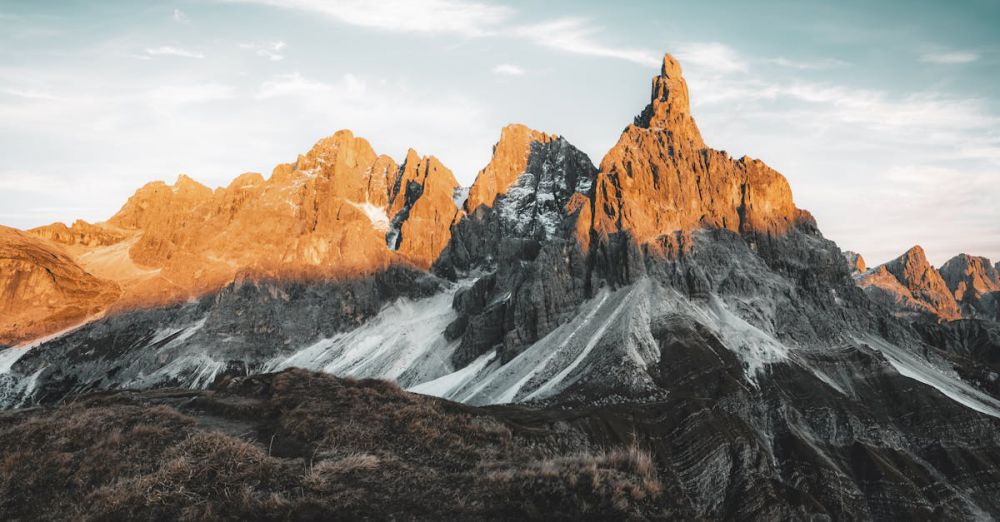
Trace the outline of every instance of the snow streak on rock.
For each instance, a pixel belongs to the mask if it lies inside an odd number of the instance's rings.
[[[443,333],[448,324],[456,318],[451,306],[452,298],[460,286],[454,285],[448,290],[428,299],[416,300],[402,298],[387,306],[377,315],[359,328],[320,340],[288,356],[275,359],[265,365],[266,371],[276,371],[291,367],[319,370],[342,376],[385,378],[395,380],[405,386],[427,381],[453,370],[448,360],[457,343],[447,341]]]

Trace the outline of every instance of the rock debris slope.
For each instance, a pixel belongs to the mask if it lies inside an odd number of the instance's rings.
[[[142,189],[107,223],[94,225],[111,238],[80,241],[57,226],[37,239],[59,247],[95,273],[117,263],[133,270],[113,313],[57,338],[0,352],[0,398],[6,406],[50,403],[90,390],[172,386],[207,387],[231,377],[301,366],[345,376],[390,378],[412,391],[477,405],[509,403],[549,406],[586,433],[621,442],[630,436],[652,450],[661,476],[677,487],[680,510],[711,518],[985,518],[1000,513],[1000,406],[995,359],[996,323],[960,320],[968,298],[988,291],[987,261],[950,264],[945,277],[928,264],[921,248],[870,271],[822,236],[812,216],[795,206],[787,180],[758,159],[732,157],[706,146],[691,115],[687,87],[677,61],[667,54],[648,103],[597,167],[564,138],[515,125],[503,129],[492,158],[466,192],[437,160],[410,152],[400,167],[345,130],[323,141],[293,164],[280,165],[268,180],[251,173],[214,192],[182,177],[175,185],[153,184]],[[141,310],[127,307],[128,299],[147,304]]]

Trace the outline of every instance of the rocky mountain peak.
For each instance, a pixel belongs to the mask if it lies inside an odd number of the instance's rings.
[[[121,241],[126,237],[121,232],[112,230],[78,219],[69,227],[60,222],[28,230],[27,233],[33,236],[42,238],[65,245],[81,245],[89,247],[94,247],[110,245]]]
[[[940,272],[948,287],[954,293],[956,300],[961,301],[977,298],[988,293],[1000,291],[1000,275],[996,267],[992,265],[989,259],[963,253],[954,257],[941,266]]]
[[[386,245],[423,270],[429,268],[447,244],[451,236],[450,226],[458,210],[453,198],[454,191],[459,185],[452,172],[433,156],[420,157],[414,150],[410,149],[397,177],[395,186],[391,189],[389,215],[391,224],[386,234]]]
[[[211,195],[212,190],[208,187],[198,182],[185,174],[180,174],[172,186],[175,192],[183,192],[197,195],[198,196],[206,196]]]
[[[496,197],[506,193],[508,189],[526,169],[531,149],[532,143],[546,143],[556,140],[558,136],[534,130],[520,124],[510,124],[502,129],[500,138],[493,148],[493,154],[488,164],[478,173],[463,207],[467,213],[471,213],[481,206],[492,207]]]
[[[901,307],[904,311],[929,314],[942,319],[950,320],[962,317],[958,304],[941,275],[928,261],[922,246],[916,245],[897,258],[881,266],[877,270],[865,275],[859,282],[874,299],[894,307]]]
[[[867,268],[864,258],[858,253],[851,251],[843,251],[844,257],[848,264],[850,270],[852,274],[859,274],[865,272]]]
[[[801,224],[815,226],[811,216],[795,207],[787,180],[761,161],[745,157],[736,161],[724,152],[706,148],[690,112],[687,86],[676,59],[666,54],[660,74],[653,78],[651,101],[632,125],[625,129],[618,142],[603,158],[595,186],[594,227],[599,235],[611,235],[622,231],[627,232],[640,244],[662,244],[674,241],[675,236],[700,228],[725,229],[741,233],[782,234]]]
[[[640,127],[667,130],[671,132],[671,137],[678,141],[685,141],[687,145],[694,147],[704,147],[700,133],[691,115],[688,87],[682,73],[680,64],[672,55],[666,54],[663,59],[660,74],[652,79],[650,102],[635,120],[635,124]]]

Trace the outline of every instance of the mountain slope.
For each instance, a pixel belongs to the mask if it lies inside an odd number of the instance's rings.
[[[604,441],[618,446],[632,435],[653,452],[661,481],[676,486],[677,512],[712,518],[981,518],[1000,512],[995,491],[1000,488],[1000,405],[995,368],[970,359],[990,352],[993,330],[937,323],[961,312],[946,282],[918,248],[879,268],[854,276],[837,245],[823,237],[809,213],[796,207],[786,178],[756,159],[734,159],[705,145],[690,112],[687,87],[676,61],[667,54],[646,106],[598,166],[563,138],[517,126],[504,128],[490,162],[465,194],[437,161],[411,153],[400,168],[345,132],[324,141],[293,165],[280,166],[270,180],[244,175],[228,189],[208,192],[185,180],[139,193],[110,224],[135,241],[130,254],[167,273],[215,266],[222,286],[189,300],[119,312],[29,349],[0,351],[0,400],[5,406],[50,404],[91,391],[172,386],[207,388],[233,378],[300,366],[345,376],[390,378],[410,390],[475,405],[520,404],[502,409],[529,425],[552,422],[573,444]],[[877,275],[894,291],[885,299],[855,283]],[[175,197],[184,200],[184,213],[164,210]]]

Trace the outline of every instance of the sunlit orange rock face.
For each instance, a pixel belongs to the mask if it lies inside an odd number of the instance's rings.
[[[12,344],[24,339],[57,331],[74,325],[99,312],[120,296],[119,286],[94,276],[83,269],[58,247],[20,231],[0,226],[0,319],[0,345]]]
[[[8,303],[26,303],[43,294],[53,304],[35,307],[40,317],[70,303],[79,295],[101,295],[103,284],[122,292],[121,299],[97,299],[87,310],[120,309],[174,302],[217,289],[239,275],[282,278],[337,278],[363,276],[383,269],[395,262],[427,269],[450,239],[450,226],[458,210],[452,196],[458,184],[451,172],[434,157],[420,158],[412,149],[401,168],[390,157],[376,154],[367,141],[343,130],[321,141],[294,163],[277,166],[268,180],[256,173],[241,174],[226,187],[212,190],[183,175],[172,186],[159,181],[145,185],[106,223],[91,225],[79,222],[68,228],[60,223],[37,229],[9,249],[26,248],[25,240],[34,239],[37,248],[51,253],[49,264],[65,265],[66,284],[95,289],[86,294],[81,290],[71,294],[42,284],[40,279],[29,287],[8,282]],[[23,328],[6,313],[0,323],[0,335],[17,341]],[[19,263],[36,264],[30,273],[44,274],[48,267],[40,254]]]
[[[951,259],[941,267],[940,272],[950,291],[959,302],[973,302],[991,293],[1000,292],[1000,273],[995,266],[991,265],[989,260],[982,257],[961,254]]]
[[[557,138],[557,136],[546,134],[519,124],[507,125],[502,131],[500,139],[494,147],[490,162],[478,174],[474,183],[471,187],[464,208],[467,213],[471,213],[481,206],[492,207],[497,196],[504,194],[520,175],[526,171],[532,143],[547,143]]]
[[[607,154],[601,163],[594,194],[594,228],[599,236],[625,230],[640,244],[657,244],[675,234],[702,228],[728,229],[740,233],[780,234],[803,222],[812,222],[811,216],[794,205],[790,188],[784,177],[760,161],[745,157],[735,161],[724,152],[707,148],[691,115],[687,86],[678,63],[669,55],[665,55],[660,75],[653,79],[650,104],[623,133],[618,142]]]
[[[865,273],[858,282],[870,297],[887,305],[905,315],[927,315],[947,320],[959,319],[961,315],[958,304],[940,273],[931,266],[922,248],[918,244],[898,258]]]

